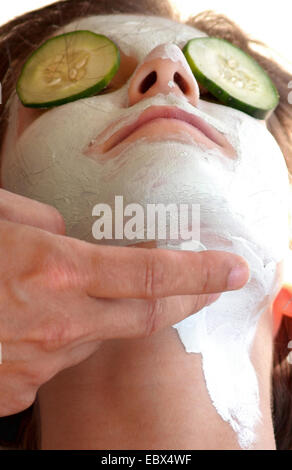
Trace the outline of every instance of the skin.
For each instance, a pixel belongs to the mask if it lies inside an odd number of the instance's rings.
[[[235,434],[227,423],[223,422],[213,406],[206,389],[199,355],[187,355],[173,330],[168,328],[147,339],[104,342],[99,351],[81,365],[65,371],[40,389],[39,397],[42,425],[42,444],[44,449],[221,449],[240,449]],[[261,408],[263,419],[257,430],[257,440],[254,449],[275,449],[270,406],[270,376],[272,341],[270,333],[271,325],[271,314],[266,314],[260,321],[252,355],[260,384]]]
[[[64,225],[61,217],[55,209],[7,192],[1,189],[1,220],[0,224],[1,240],[1,304],[0,311],[2,354],[0,396],[0,415],[4,416],[21,411],[33,403],[38,388],[61,370],[79,363],[98,349],[102,340],[114,338],[148,337],[155,332],[184,318],[193,311],[198,310],[214,299],[207,294],[227,289],[228,277],[233,266],[243,266],[242,277],[235,280],[237,289],[246,282],[248,277],[248,268],[241,258],[223,253],[169,253],[163,250],[152,250],[96,246],[64,236]],[[185,274],[185,268],[188,263],[191,276]]]
[[[0,409],[2,416],[20,411],[32,403],[38,390],[41,421],[42,449],[118,449],[164,449],[239,448],[235,434],[227,423],[223,422],[212,405],[204,383],[200,355],[186,354],[175,332],[170,326],[214,300],[208,294],[242,287],[248,280],[248,267],[241,257],[221,252],[170,252],[155,249],[106,247],[96,246],[66,236],[62,216],[53,208],[1,190],[0,222],[2,259],[1,286],[2,303],[0,313],[1,340],[3,345],[3,363],[0,369],[1,386]],[[258,427],[255,448],[275,449],[270,408],[270,378],[272,354],[271,312],[267,310],[259,323],[252,353],[252,360],[258,375],[263,419]],[[144,99],[139,93],[139,73],[149,66],[149,60],[140,57],[139,68],[135,69],[135,58],[130,56],[124,54],[116,88],[129,79],[129,107]],[[16,111],[18,123],[16,141],[37,121],[46,129],[46,113],[57,117],[59,110],[42,111],[27,110],[18,102]],[[152,59],[162,79],[147,91],[149,97],[166,93],[165,82],[173,62],[166,62],[159,54]],[[188,103],[197,106],[199,89],[192,80],[189,87]],[[228,285],[228,276],[234,266],[243,268],[235,277],[233,286]],[[163,121],[163,132],[172,132],[174,122]],[[151,126],[144,126],[143,137],[153,136]],[[171,91],[179,97],[186,94],[177,86]],[[128,64],[132,64],[130,77],[125,72]],[[179,71],[189,81],[185,67]],[[9,315],[16,320],[8,323]],[[185,133],[188,126],[181,124]]]

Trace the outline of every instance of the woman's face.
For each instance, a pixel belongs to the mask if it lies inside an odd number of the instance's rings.
[[[68,235],[92,241],[93,206],[98,203],[108,203],[113,207],[114,195],[124,195],[124,205],[130,202],[141,203],[199,203],[206,233],[208,208],[214,212],[227,203],[229,212],[225,221],[228,227],[234,224],[232,212],[242,213],[257,234],[275,237],[275,220],[282,218],[270,205],[275,205],[274,192],[280,195],[286,175],[282,156],[272,137],[260,122],[236,110],[200,99],[199,89],[181,50],[190,39],[205,35],[196,29],[162,18],[131,15],[103,15],[78,20],[66,26],[55,34],[83,29],[106,35],[116,43],[121,53],[121,66],[108,92],[43,111],[23,107],[16,95],[12,101],[10,120],[2,160],[2,184],[4,188],[53,205],[58,208],[65,218]],[[223,224],[217,219],[213,219],[211,230]],[[263,223],[260,227],[257,222],[259,207],[262,214]],[[266,221],[271,216],[274,220],[272,232]],[[153,83],[153,71],[157,73]]]
[[[56,33],[85,29],[106,35],[118,45],[122,58],[121,66],[108,92],[43,111],[31,110],[22,106],[16,96],[12,99],[10,118],[2,159],[2,185],[6,189],[55,206],[64,216],[68,235],[92,242],[93,208],[97,203],[105,203],[114,208],[114,196],[124,196],[124,204],[173,203],[200,204],[200,239],[207,249],[227,250],[242,255],[249,263],[251,275],[248,284],[240,291],[226,293],[204,311],[175,326],[188,352],[202,352],[207,387],[213,402],[221,416],[233,426],[244,446],[250,444],[258,411],[257,381],[248,356],[258,317],[271,303],[278,280],[277,268],[287,249],[288,178],[287,171],[281,151],[263,123],[239,111],[200,98],[199,89],[182,52],[183,47],[190,39],[204,35],[194,28],[161,18],[130,15],[106,15],[77,20]],[[128,244],[123,238],[114,243]]]

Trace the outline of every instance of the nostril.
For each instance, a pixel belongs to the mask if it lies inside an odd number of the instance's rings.
[[[140,93],[144,94],[145,93],[152,87],[157,80],[157,75],[156,71],[153,71],[147,75],[144,79],[140,85],[139,89]]]
[[[173,80],[178,86],[183,93],[186,94],[187,94],[189,90],[189,86],[187,82],[182,75],[180,75],[177,71],[174,75]]]

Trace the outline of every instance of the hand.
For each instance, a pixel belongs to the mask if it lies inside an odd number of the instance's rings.
[[[65,228],[61,215],[52,207],[0,190],[0,340],[2,344],[2,363],[0,367],[0,417],[16,413],[28,407],[33,403],[38,388],[63,369],[78,364],[96,351],[102,341],[114,338],[128,338],[148,336],[163,328],[174,324],[203,307],[215,299],[211,294],[242,287],[248,280],[248,269],[244,260],[238,256],[223,252],[182,252],[154,249],[99,246],[64,236]],[[234,266],[238,268],[233,277],[233,283],[227,284],[231,271]]]

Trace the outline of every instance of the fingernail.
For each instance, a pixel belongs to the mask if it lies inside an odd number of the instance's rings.
[[[207,306],[213,303],[219,298],[221,294],[219,293],[215,294],[212,294],[208,296],[208,299],[206,304]]]
[[[245,265],[239,265],[235,267],[234,267],[229,274],[227,284],[227,289],[231,290],[238,289],[244,286],[248,280],[249,276],[249,270],[247,266]]]

